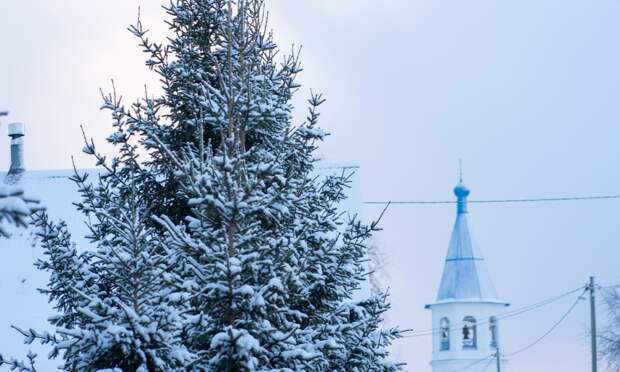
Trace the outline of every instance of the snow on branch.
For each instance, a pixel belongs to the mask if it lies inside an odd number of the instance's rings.
[[[28,223],[28,218],[36,211],[42,209],[37,200],[26,198],[22,189],[16,186],[2,185],[4,186],[0,186],[0,236],[5,237],[10,236],[10,230],[11,226],[26,227]]]

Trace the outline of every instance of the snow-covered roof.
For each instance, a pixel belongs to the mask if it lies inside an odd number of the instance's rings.
[[[457,197],[457,214],[448,249],[439,291],[436,299],[437,303],[454,302],[460,301],[491,302],[503,303],[498,297],[488,272],[485,260],[480,250],[473,242],[468,221],[468,210],[467,201],[470,191],[461,181],[455,188],[454,192]]]

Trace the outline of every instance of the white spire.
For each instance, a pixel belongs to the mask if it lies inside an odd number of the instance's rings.
[[[453,191],[457,197],[457,215],[445,262],[444,270],[438,295],[437,302],[445,302],[466,300],[499,302],[495,289],[488,273],[484,258],[474,245],[472,241],[467,218],[468,213],[467,202],[470,191],[463,183],[462,178]]]

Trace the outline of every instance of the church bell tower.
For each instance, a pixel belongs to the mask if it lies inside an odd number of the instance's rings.
[[[509,303],[499,299],[488,273],[484,257],[473,242],[468,224],[468,208],[467,201],[470,191],[461,180],[454,190],[457,200],[457,214],[444,265],[444,269],[438,294],[435,302],[426,306],[432,313],[433,341],[433,352],[431,364],[433,372],[452,372],[467,368],[484,367],[491,362],[495,366],[495,356],[500,345],[500,325],[498,316]],[[502,357],[500,361],[502,368],[508,362]]]

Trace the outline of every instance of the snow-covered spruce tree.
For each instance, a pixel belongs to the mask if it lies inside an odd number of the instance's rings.
[[[0,187],[0,238],[8,238],[11,234],[11,229],[16,227],[20,228],[27,227],[30,218],[36,213],[44,213],[43,208],[37,200],[25,197],[23,190],[19,187],[6,185]],[[13,370],[26,371],[33,371],[34,367],[36,355],[30,352],[27,356],[28,360],[27,364],[13,358],[7,359],[0,353],[0,366],[5,365],[9,365]]]
[[[188,300],[184,318],[185,345],[195,358],[190,368],[203,371],[298,370],[349,371],[393,371],[399,367],[388,360],[386,348],[400,333],[396,330],[381,330],[381,315],[389,308],[385,294],[352,304],[352,294],[366,278],[365,261],[366,243],[377,225],[367,226],[338,212],[348,186],[348,174],[316,179],[314,169],[316,143],[326,136],[317,126],[319,105],[324,101],[319,94],[311,96],[307,122],[293,127],[290,100],[298,87],[294,79],[301,70],[297,54],[281,57],[266,27],[264,2],[257,0],[178,0],[168,7],[172,37],[167,45],[150,42],[140,22],[131,29],[149,55],[147,65],[159,74],[164,87],[162,97],[146,98],[125,109],[113,95],[107,96],[105,105],[121,123],[142,138],[140,142],[151,158],[143,165],[150,177],[143,177],[140,193],[153,205],[155,227],[166,235],[165,245],[176,253],[175,278],[181,280],[173,286]]]
[[[52,335],[23,330],[28,342],[37,339],[51,343],[69,372],[119,368],[124,371],[192,370],[197,371],[395,371],[400,367],[388,359],[387,348],[400,332],[381,328],[382,314],[390,307],[385,293],[362,301],[352,301],[353,294],[367,278],[365,267],[368,240],[377,226],[362,224],[356,217],[341,213],[339,207],[347,192],[349,174],[316,177],[314,151],[326,134],[317,127],[322,96],[311,94],[307,121],[293,126],[291,98],[299,87],[294,78],[301,70],[297,54],[281,57],[265,25],[265,7],[261,0],[174,0],[167,8],[172,36],[166,44],[152,43],[140,23],[131,28],[148,54],[147,65],[161,77],[163,94],[155,98],[146,97],[126,108],[114,92],[104,96],[104,109],[111,110],[115,131],[108,139],[119,151],[110,162],[96,152],[91,140],[84,149],[108,170],[94,186],[81,176],[75,176],[84,200],[78,206],[91,220],[91,238],[96,250],[79,254],[72,244],[64,226],[51,224],[45,216],[38,223],[47,259],[39,265],[52,273],[47,291],[60,314],[52,319],[57,329]]]
[[[37,200],[26,197],[22,189],[18,186],[2,185],[0,188],[0,238],[5,238],[10,236],[10,229],[13,227],[24,227],[28,226],[28,220],[33,213],[41,208]]]

